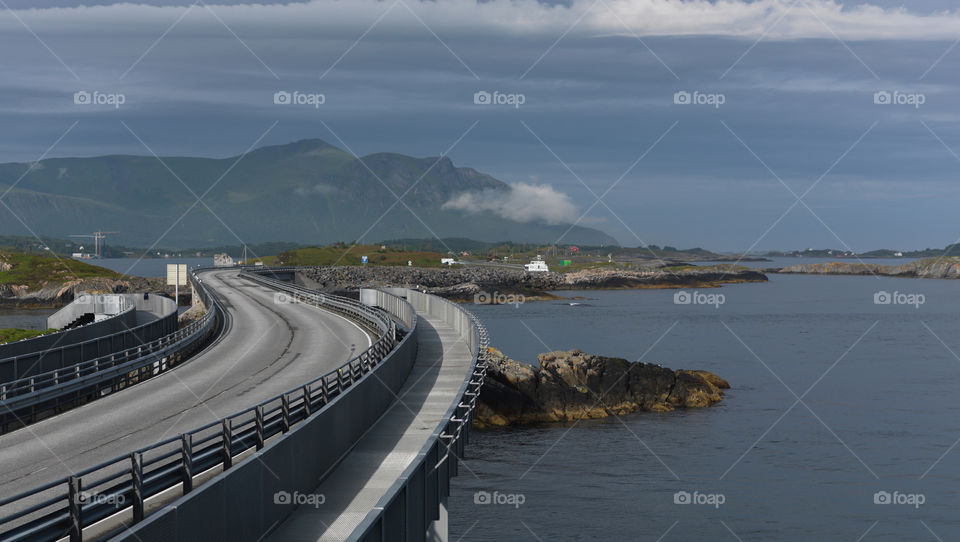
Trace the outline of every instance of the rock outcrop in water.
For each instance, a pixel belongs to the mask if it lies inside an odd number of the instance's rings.
[[[837,262],[806,264],[799,264],[779,269],[765,270],[787,274],[818,274],[841,275],[877,275],[910,278],[921,278],[954,279],[960,278],[960,257],[947,257],[945,258],[929,258],[906,263],[900,266],[853,262]]]
[[[628,361],[624,359],[590,355],[578,350],[549,352],[539,355],[539,367],[514,361],[495,349],[491,349],[491,356],[474,423],[478,427],[518,425],[534,423],[577,420],[583,418],[599,418],[639,411],[665,412],[680,408],[701,408],[720,402],[729,384],[717,375],[706,371],[672,370],[658,365]]]
[[[328,266],[299,270],[300,280],[307,286],[331,292],[355,290],[364,287],[392,286],[415,287],[425,290],[429,293],[457,300],[472,300],[480,293],[521,294],[531,297],[550,291],[588,289],[704,287],[717,286],[722,283],[755,282],[767,281],[767,277],[758,270],[725,265],[705,267],[687,266],[672,268],[651,266],[643,269],[590,269],[565,273],[556,272],[532,273],[513,268],[490,266],[466,266],[443,269],[408,267],[372,266]]]

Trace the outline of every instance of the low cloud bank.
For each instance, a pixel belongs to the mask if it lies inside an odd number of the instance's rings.
[[[570,197],[546,184],[540,185],[521,183],[513,183],[508,190],[486,190],[474,192],[464,192],[454,197],[443,205],[443,209],[467,211],[471,213],[492,212],[503,218],[520,222],[544,222],[552,225],[576,222],[580,214]]]

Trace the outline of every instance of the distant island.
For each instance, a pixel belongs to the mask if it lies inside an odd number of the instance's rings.
[[[854,262],[839,262],[799,264],[781,268],[774,268],[764,269],[765,272],[773,273],[792,274],[860,275],[876,275],[909,278],[960,279],[960,256],[928,258],[905,263],[901,265],[884,265]]]
[[[885,259],[900,258],[921,258],[940,257],[954,255],[960,256],[960,244],[951,244],[943,248],[927,248],[919,250],[906,250],[880,249],[863,252],[858,252],[846,250],[808,248],[803,250],[785,251],[768,251],[761,255],[766,257],[826,258],[843,259],[872,259],[881,258]]]

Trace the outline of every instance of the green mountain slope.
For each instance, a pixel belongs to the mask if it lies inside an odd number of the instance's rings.
[[[456,168],[448,158],[418,158],[392,153],[378,153],[358,158],[318,139],[256,149],[242,157],[219,159],[183,157],[114,156],[50,159],[30,164],[18,163],[0,164],[0,193],[23,177],[4,200],[35,234],[66,237],[99,229],[120,231],[110,237],[112,242],[132,246],[149,246],[160,239],[156,246],[174,248],[277,241],[323,244],[341,240],[377,241],[387,238],[467,237],[484,241],[553,242],[567,229],[566,225],[515,222],[489,213],[468,213],[441,208],[452,196],[467,191],[510,191],[509,185],[469,168]],[[617,243],[609,236],[592,228],[574,227],[562,242],[597,245]],[[9,212],[0,213],[0,231],[10,236],[31,233]],[[401,204],[395,201],[409,189]]]

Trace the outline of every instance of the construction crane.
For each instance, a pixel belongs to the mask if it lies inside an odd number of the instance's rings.
[[[76,237],[93,238],[95,241],[95,252],[97,259],[102,259],[102,252],[106,235],[109,234],[121,233],[118,231],[103,231],[99,230],[90,234],[82,234],[70,235],[70,237]]]

